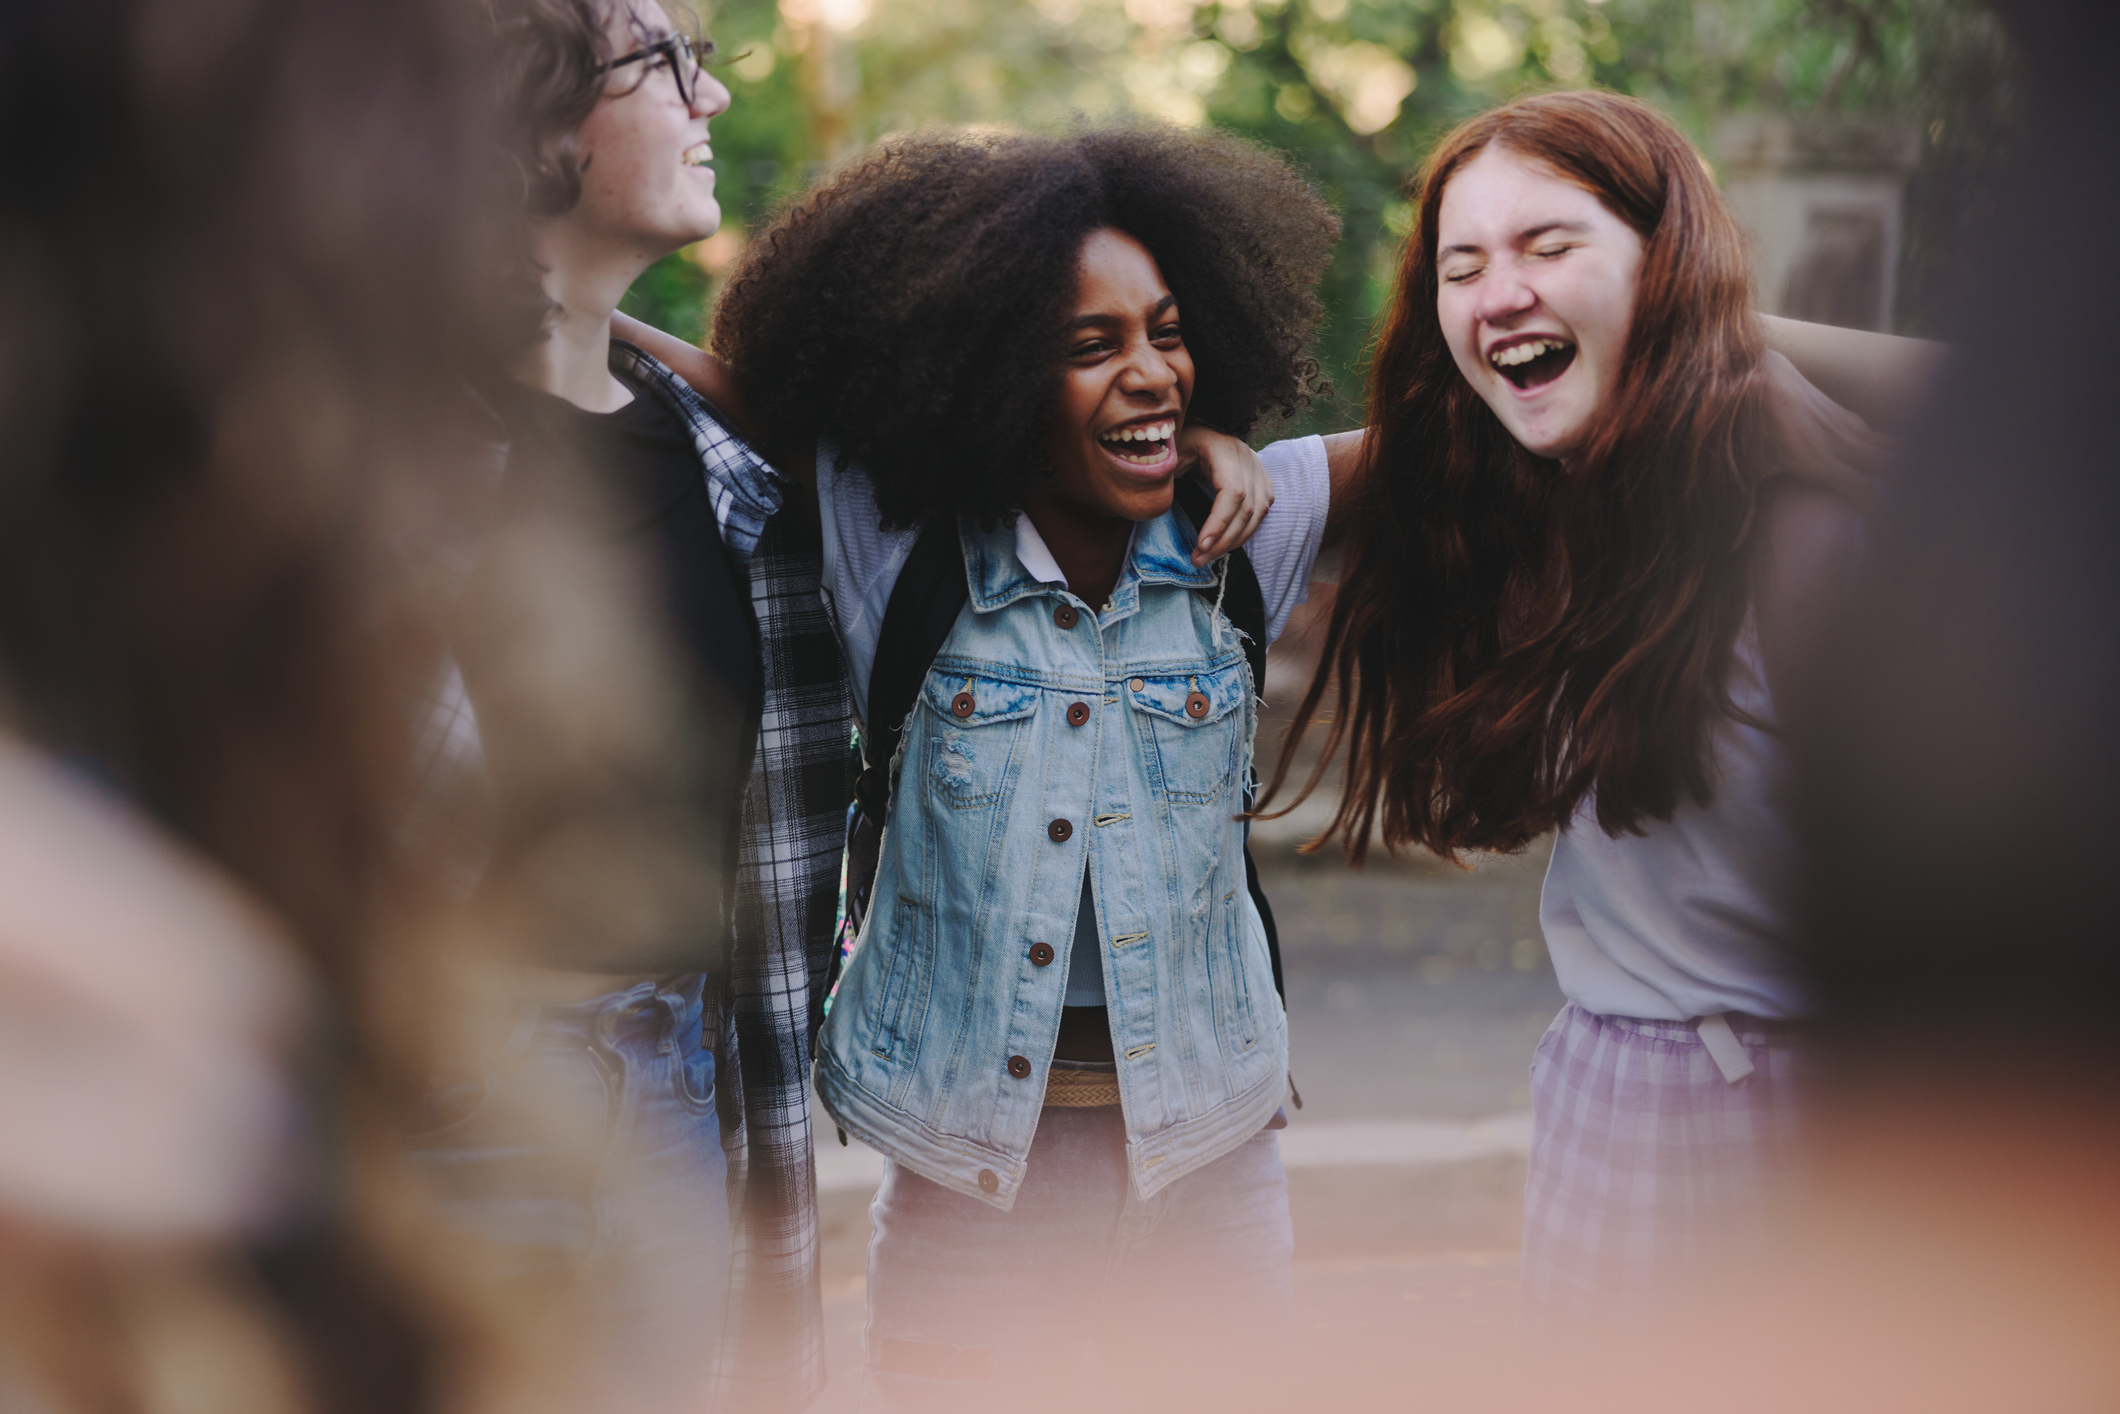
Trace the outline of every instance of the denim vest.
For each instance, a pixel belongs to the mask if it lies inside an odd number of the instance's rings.
[[[1215,579],[1189,562],[1193,531],[1177,511],[1137,528],[1128,562],[1101,618],[1062,585],[1035,582],[1017,559],[1012,527],[961,530],[970,599],[936,658],[906,725],[869,913],[819,1042],[814,1083],[840,1125],[920,1175],[1008,1210],[1023,1180],[1058,1030],[1084,867],[1090,869],[1133,1185],[1143,1199],[1258,1133],[1284,1099],[1286,1025],[1243,865],[1242,785],[1251,762],[1256,700],[1238,634],[1198,590]]]

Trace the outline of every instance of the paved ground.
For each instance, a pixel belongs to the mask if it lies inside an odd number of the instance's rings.
[[[1261,838],[1261,866],[1284,940],[1293,1069],[1306,1104],[1282,1139],[1296,1231],[1298,1320],[1309,1328],[1419,1343],[1420,1331],[1505,1326],[1512,1318],[1531,1049],[1562,1002],[1538,934],[1536,904],[1544,850],[1463,872],[1439,865],[1378,863],[1352,873],[1337,859],[1299,859],[1288,845],[1311,815]],[[878,1162],[854,1150],[822,1154],[826,1300],[832,1379],[818,1414],[842,1414],[857,1406],[867,1201]]]

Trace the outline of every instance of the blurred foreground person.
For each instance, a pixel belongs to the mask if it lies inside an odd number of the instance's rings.
[[[2120,317],[2120,275],[2109,250],[2120,211],[2120,121],[2104,98],[2111,56],[2120,50],[2120,12],[2096,0],[2018,0],[1995,7],[2025,55],[2025,130],[2007,179],[1969,248],[1949,367],[1797,715],[1811,889],[1807,971],[1819,1005],[1827,1194],[1833,1200],[1800,1258],[1839,1293],[1827,1308],[1920,1368],[1937,1395],[1924,1408],[2112,1408],[2120,1400],[2120,981],[2120,901],[2109,872],[2120,853],[2120,555],[2120,474],[2100,332]]]
[[[634,559],[654,602],[642,605],[643,626],[675,648],[675,695],[693,729],[653,766],[660,780],[682,781],[706,809],[597,862],[607,884],[655,861],[710,885],[704,905],[622,938],[642,910],[618,901],[611,916],[573,915],[557,930],[519,1024],[478,1057],[490,1102],[436,1133],[431,1157],[462,1193],[461,1217],[520,1253],[525,1273],[574,1270],[592,1283],[601,1323],[624,1363],[677,1364],[691,1372],[696,1397],[753,1408],[801,1408],[823,1384],[817,1225],[805,1069],[833,933],[848,770],[846,683],[819,595],[819,539],[806,492],[766,463],[734,429],[734,418],[610,329],[615,306],[649,264],[719,228],[707,127],[730,94],[700,63],[712,47],[690,36],[691,14],[646,0],[501,0],[490,8],[502,66],[504,136],[517,170],[528,257],[519,292],[530,316],[506,376],[483,388],[506,430],[505,498],[555,504],[553,486],[575,487],[577,525]],[[562,1190],[488,1119],[501,1093],[571,1086],[608,1105],[613,1143],[630,1131],[638,1162],[617,1189],[601,1178]],[[494,675],[475,645],[461,656],[468,709],[499,779],[533,778],[555,742],[512,721],[512,682]],[[472,574],[466,600],[505,618],[522,570],[504,557]]]
[[[68,0],[0,12],[0,106],[13,132],[34,133],[0,192],[0,441],[0,1007],[8,1017],[0,1078],[0,1404],[48,1411],[578,1409],[584,1374],[574,1291],[517,1282],[500,1253],[452,1231],[404,1150],[432,1122],[431,1075],[515,1006],[495,984],[585,917],[610,937],[707,927],[688,869],[601,869],[678,830],[691,806],[665,780],[686,726],[624,565],[579,531],[569,482],[500,500],[467,383],[497,371],[507,343],[486,105],[490,37],[481,6],[415,3],[219,6]],[[503,738],[546,744],[460,773],[422,706],[449,647],[506,684]],[[556,1090],[528,1097],[525,1131],[595,1132],[599,1119]],[[516,574],[504,611],[460,591],[474,549],[484,571]],[[626,1165],[627,1149],[597,1143],[555,1157]]]

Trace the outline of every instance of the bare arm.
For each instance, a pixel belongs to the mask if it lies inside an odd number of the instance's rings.
[[[1880,431],[1903,433],[1948,354],[1948,346],[1936,342],[1760,315],[1768,347],[1786,357],[1818,390]]]
[[[1273,501],[1272,486],[1256,453],[1245,442],[1202,428],[1188,428],[1181,438],[1181,450],[1195,458],[1219,493],[1193,558],[1200,563],[1241,546],[1251,538]],[[1330,497],[1320,548],[1334,545],[1346,524],[1346,506],[1368,434],[1364,430],[1324,435]],[[1215,538],[1226,522],[1231,532],[1219,544]]]
[[[1850,370],[1847,382],[1861,381],[1858,392],[1903,418],[1914,405],[1944,351],[1944,345],[1761,316],[1769,330],[1768,376],[1771,452],[1776,469],[1858,502],[1869,491],[1865,480],[1879,472],[1890,446],[1844,404],[1806,378],[1801,361],[1779,349],[1778,338],[1785,333],[1834,372],[1842,361],[1854,364],[1868,358],[1875,366]],[[1354,484],[1369,442],[1367,428],[1325,435],[1331,500],[1322,545],[1337,545],[1352,516]]]
[[[802,445],[778,443],[769,438],[750,410],[724,363],[706,350],[621,313],[613,313],[611,334],[644,350],[678,374],[727,419],[733,430],[765,454],[775,467],[807,487],[815,485],[815,442],[811,438]]]

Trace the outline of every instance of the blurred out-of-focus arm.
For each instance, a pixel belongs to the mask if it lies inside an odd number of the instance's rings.
[[[269,1224],[286,1201],[297,1123],[286,1055],[302,1026],[304,990],[289,946],[273,919],[230,878],[122,802],[16,742],[0,736],[0,1115],[0,1213],[7,1221],[109,1239],[162,1240],[224,1235]]]

